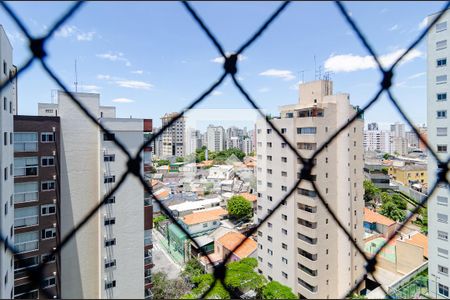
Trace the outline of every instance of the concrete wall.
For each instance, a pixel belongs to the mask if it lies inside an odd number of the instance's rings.
[[[397,272],[402,274],[406,274],[410,272],[419,266],[425,261],[424,256],[424,249],[416,245],[412,245],[400,240],[397,240],[396,243],[397,271]]]

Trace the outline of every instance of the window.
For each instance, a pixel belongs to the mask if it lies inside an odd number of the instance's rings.
[[[272,223],[268,222],[268,224],[267,222],[268,228],[272,228]],[[262,207],[261,206],[261,208],[262,208]]]
[[[282,271],[282,276],[287,279],[288,277],[287,273],[283,272]]]
[[[18,132],[14,133],[14,151],[17,152],[36,152],[38,149],[38,134],[35,132]]]
[[[116,245],[116,239],[114,238],[112,239],[105,239],[105,247],[107,247],[111,246]]]
[[[316,150],[317,146],[317,144],[315,143],[297,143],[297,149],[302,150]]]
[[[271,236],[267,236],[267,240],[270,242],[272,242],[272,240],[273,240]]]
[[[436,76],[436,84],[443,84],[447,82],[447,75],[440,75]]]
[[[7,64],[5,60],[3,60],[3,71],[4,75],[7,75]]]
[[[447,151],[447,145],[437,145],[437,152],[442,153],[446,153]]]
[[[111,204],[115,203],[115,196],[113,196],[108,198],[107,198],[105,202],[105,204]]]
[[[438,292],[439,294],[444,296],[447,297],[449,296],[449,288],[447,286],[443,285],[440,282],[438,285]]]
[[[42,262],[51,263],[56,261],[56,258],[54,254],[43,254],[41,257]]]
[[[41,190],[44,191],[48,191],[55,190],[55,181],[43,181],[45,182],[41,182]]]
[[[55,277],[47,277],[49,278],[45,278],[42,282],[42,284],[43,288],[47,288],[52,287],[56,285],[56,281]]]
[[[44,132],[42,133],[41,134],[41,142],[44,143],[48,143],[53,142],[55,141],[55,137],[53,132]]]
[[[3,101],[4,99],[3,103],[3,107],[6,112],[7,108],[7,99],[5,96],[4,98]]]
[[[268,263],[268,267],[271,268],[272,268],[272,265],[269,261]]]
[[[437,114],[437,118],[439,119],[443,119],[447,118],[447,111],[445,110],[441,110],[436,112]]]
[[[448,241],[448,233],[443,231],[438,231],[438,239],[445,241]]]
[[[272,169],[267,169],[267,173],[270,174],[272,174]]]
[[[448,258],[448,251],[447,249],[439,248],[438,246],[438,256],[445,257],[443,258]]]
[[[38,182],[27,182],[25,183],[14,183],[14,203],[20,203],[25,202],[38,201],[38,198],[39,186]]]
[[[12,103],[10,100],[9,105],[9,113],[12,113]]]
[[[273,251],[269,249],[267,251],[269,255],[273,256]]]
[[[149,230],[145,230],[144,233],[144,246],[147,246],[152,244],[152,233],[151,229]]]
[[[446,66],[447,62],[446,58],[439,58],[441,59],[437,59],[436,64],[437,67],[442,67]]]
[[[283,214],[282,213],[282,218],[283,220],[287,220],[287,215]]]
[[[43,156],[45,157],[41,157],[41,166],[45,167],[50,166],[54,166],[54,157],[52,156]]]
[[[272,183],[271,182],[267,182],[267,187],[271,187],[270,188],[272,187]]]
[[[257,129],[257,133],[260,134],[261,133],[261,129]]]
[[[288,131],[287,130],[286,128],[281,128],[281,133],[284,134]]]
[[[288,260],[286,258],[282,257],[282,262],[286,264],[288,263]]]
[[[443,266],[439,265],[438,266],[438,273],[446,275],[448,275],[448,267]]]
[[[38,157],[21,157],[19,158],[15,158],[14,161],[14,175],[15,177],[22,176],[37,176],[38,172]]]
[[[268,161],[272,161],[272,156],[268,155],[267,158]]]
[[[438,222],[447,224],[448,222],[448,216],[444,214],[438,213],[437,216],[437,220]]]
[[[298,194],[307,196],[312,197],[316,197],[317,195],[315,191],[308,190],[303,188],[297,188],[297,192]]]
[[[281,157],[281,161],[286,163],[287,161],[287,157]]]
[[[268,195],[267,196],[267,200],[272,201],[273,197]]]
[[[41,238],[42,240],[54,238],[56,237],[56,228],[45,228],[47,229],[42,229],[41,234]]]
[[[272,129],[267,129],[267,134],[270,134],[272,131]]]
[[[437,41],[436,44],[436,50],[442,50],[447,48],[447,40],[440,40],[442,41]]]
[[[437,136],[447,136],[447,127],[437,127]]]
[[[446,197],[441,196],[437,196],[437,204],[439,205],[448,206],[448,198]]]
[[[261,236],[262,238],[263,234],[261,231],[260,231],[258,231],[258,236]]]
[[[14,270],[16,274],[17,272],[18,271],[23,270],[27,268],[30,268],[39,264],[39,256],[34,256],[30,257],[14,261]]]
[[[8,213],[8,206],[6,202],[4,205],[4,211],[5,217]]]
[[[45,216],[52,215],[56,213],[56,205],[54,204],[50,204],[46,205],[41,205],[41,216]]]
[[[284,235],[287,235],[287,230],[282,228],[281,230]]]
[[[281,186],[281,190],[283,191],[287,191],[287,186]]]
[[[283,171],[281,173],[282,178],[283,177],[287,177],[287,172]]]
[[[203,229],[204,228],[208,227],[208,224],[206,223],[201,224],[203,225]]]
[[[105,261],[105,269],[106,269],[116,266],[116,259],[114,259],[110,261]]]
[[[39,232],[37,231],[31,231],[33,232],[28,232],[16,234],[15,237],[15,246],[19,253],[23,253],[38,250],[39,248]]]
[[[104,157],[104,162],[111,162],[115,161],[115,154],[105,154]]]
[[[436,33],[444,31],[447,29],[447,23],[445,20],[444,22],[436,23],[435,28],[436,26]]]
[[[272,148],[272,143],[271,142],[267,142],[267,146],[268,148]]]
[[[34,226],[39,224],[39,207],[37,206],[30,206],[32,207],[16,208],[14,210],[14,227],[16,228],[23,227]]]
[[[114,183],[115,181],[115,175],[108,175],[110,176],[105,176],[104,179],[104,183]]]
[[[5,167],[4,170],[4,180],[6,181],[8,178],[8,167]]]
[[[282,244],[282,248],[286,250],[287,250],[287,244],[283,243]]]
[[[106,218],[104,221],[104,225],[106,226],[110,225],[114,225],[115,223],[115,219],[114,217],[112,218]]]
[[[114,287],[116,287],[116,280],[111,280],[113,281],[109,281],[105,282],[105,289],[110,289]]]
[[[437,93],[436,98],[437,101],[446,101],[447,99],[447,93]]]
[[[7,132],[4,132],[4,144],[6,147],[7,143]]]
[[[303,127],[301,128],[297,128],[297,134],[316,134],[317,130],[317,128],[315,127]]]

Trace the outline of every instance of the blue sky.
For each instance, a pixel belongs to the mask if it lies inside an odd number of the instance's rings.
[[[47,44],[48,62],[67,85],[74,89],[74,60],[78,60],[78,73],[79,91],[100,92],[102,105],[116,105],[120,117],[154,118],[156,126],[160,124],[159,118],[166,112],[178,111],[203,92],[223,72],[217,52],[205,35],[179,2],[87,2]],[[352,104],[362,106],[375,94],[381,77],[368,54],[338,11],[333,2],[293,2],[263,35],[244,53],[239,65],[238,75],[243,85],[267,112],[276,114],[278,106],[297,102],[297,84],[303,77],[305,81],[314,80],[315,58],[317,66],[333,71],[334,92],[349,92]],[[425,17],[443,7],[444,2],[346,2],[345,6],[387,64],[414,40],[419,33]],[[190,2],[229,53],[237,49],[280,4],[279,2]],[[421,124],[426,122],[426,51],[424,41],[399,68],[394,79],[394,93],[415,122]],[[19,114],[37,114],[37,102],[48,102],[51,98],[51,91],[58,88],[36,64],[19,79]],[[9,2],[11,6],[25,22],[33,34],[44,34],[53,21],[69,6],[71,2]],[[240,109],[249,107],[229,79],[198,108],[211,109]],[[18,29],[4,11],[0,9],[0,22],[8,33],[14,48],[14,63],[19,66],[29,55],[27,45]],[[365,114],[365,120],[386,123],[399,121],[400,117],[384,99]]]

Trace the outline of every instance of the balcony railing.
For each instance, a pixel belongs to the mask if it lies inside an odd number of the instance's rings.
[[[313,245],[317,244],[317,238],[311,238],[307,236],[300,233],[297,233],[298,239],[302,240],[309,244]]]
[[[309,284],[305,281],[299,278],[298,279],[298,283],[302,286],[309,290],[310,292],[315,293],[317,292],[317,286],[313,286]]]
[[[312,222],[299,218],[297,218],[297,223],[304,226],[312,229],[316,229],[317,227],[317,222]]]
[[[317,259],[317,254],[312,254],[306,251],[299,248],[298,249],[298,254],[299,254],[307,258],[312,261],[316,261]]]

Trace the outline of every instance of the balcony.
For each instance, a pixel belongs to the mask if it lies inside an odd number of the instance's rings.
[[[317,227],[317,222],[312,222],[299,218],[297,218],[297,224],[304,226],[311,229],[316,229]]]
[[[312,254],[302,249],[298,248],[298,254],[299,254],[304,257],[310,260],[311,261],[317,261],[318,255],[316,254]]]
[[[320,108],[314,107],[311,108],[300,110],[297,111],[297,118],[308,118],[319,117],[323,117],[324,115],[324,110]]]
[[[305,288],[312,293],[316,293],[317,291],[317,286],[313,286],[309,284],[305,281],[299,278],[298,277],[298,282],[301,286]]]

